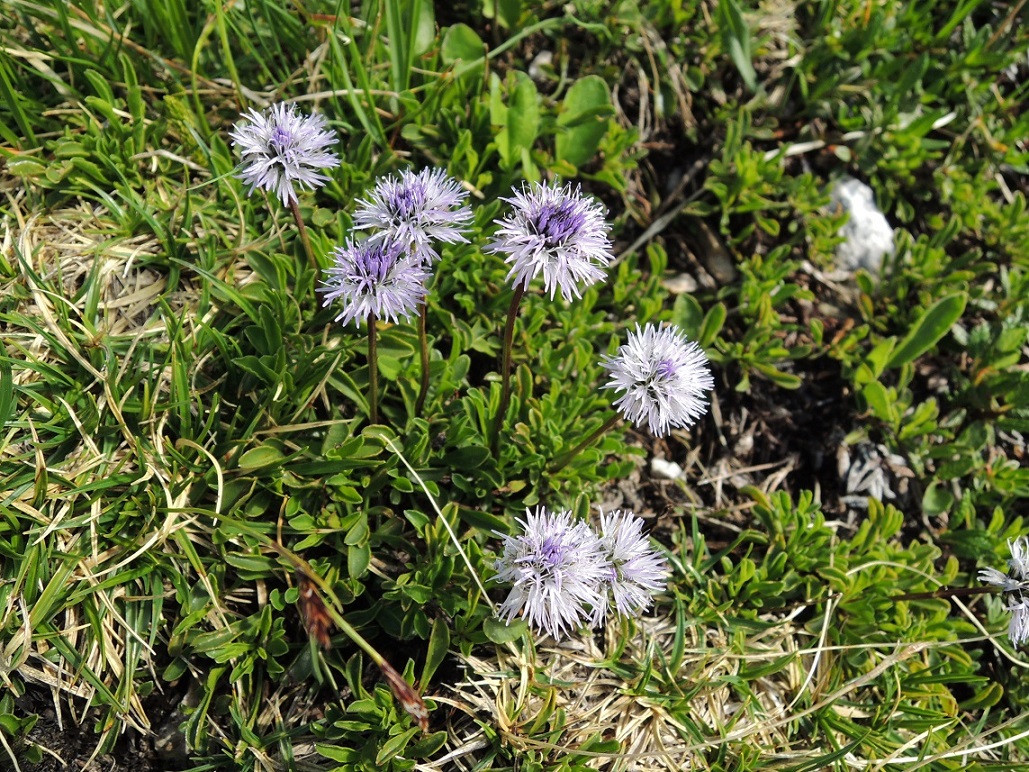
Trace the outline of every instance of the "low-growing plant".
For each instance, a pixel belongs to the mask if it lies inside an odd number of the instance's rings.
[[[138,1],[122,9],[14,0],[0,31],[2,178],[0,456],[0,743],[15,766],[38,763],[53,738],[44,709],[97,727],[89,746],[66,746],[66,762],[126,749],[125,737],[170,725],[185,747],[165,768],[480,769],[829,768],[891,764],[949,769],[961,756],[1007,768],[1025,762],[1018,646],[1025,642],[1026,249],[1025,40],[1010,9],[984,3],[815,3],[784,14],[752,3],[477,3],[445,9],[420,0],[291,7],[269,0],[210,9]],[[833,208],[830,186],[846,174],[864,179],[897,237],[879,272],[841,270],[835,256],[850,214]]]

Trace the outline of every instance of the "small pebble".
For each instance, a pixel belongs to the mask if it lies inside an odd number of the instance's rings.
[[[849,221],[844,224],[840,232],[846,239],[836,247],[837,268],[853,272],[863,268],[875,277],[879,276],[884,255],[892,255],[895,249],[893,241],[894,232],[882,212],[876,207],[873,189],[855,178],[845,177],[835,183],[830,192],[833,203],[850,213]]]
[[[653,476],[659,478],[673,480],[682,478],[684,475],[684,471],[678,464],[655,457],[651,459],[650,470]]]

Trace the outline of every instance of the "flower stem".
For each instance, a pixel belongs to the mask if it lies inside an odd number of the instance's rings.
[[[368,322],[369,331],[368,336],[369,395],[370,419],[372,424],[379,424],[378,405],[378,379],[377,356],[377,334],[376,317],[373,312],[369,317]]]
[[[500,431],[503,427],[506,412],[510,399],[510,376],[512,356],[514,327],[519,305],[525,290],[524,284],[515,287],[508,313],[503,336],[502,384],[501,401],[494,419],[491,447],[494,457],[498,456]]]
[[[561,470],[577,455],[592,444],[620,421],[621,415],[616,412],[602,425],[588,436],[571,450],[558,458],[557,462],[550,468],[549,472],[553,474]]]
[[[382,672],[391,690],[404,709],[419,725],[424,733],[428,729],[429,715],[424,702],[417,690],[406,683],[398,671],[351,625],[344,618],[342,612],[343,605],[330,583],[320,576],[306,560],[282,545],[279,539],[273,539],[243,521],[222,517],[222,521],[251,536],[287,560],[297,573],[302,605],[305,591],[319,609],[319,613],[329,620],[355,644],[369,656]],[[329,630],[319,628],[327,640]],[[318,591],[330,602],[325,603]]]
[[[298,201],[295,197],[290,200],[290,208],[299,231],[303,247],[307,255],[310,265],[317,275],[319,270],[319,266],[313,252],[307,230],[301,215]]]
[[[427,337],[427,302],[422,302],[419,315],[418,332],[420,350],[421,378],[419,392],[415,407],[415,415],[420,416],[423,409],[427,394],[429,383],[429,355]]]

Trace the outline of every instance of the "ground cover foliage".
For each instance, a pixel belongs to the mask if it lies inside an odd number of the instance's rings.
[[[1015,769],[1029,764],[1026,656],[1006,639],[1008,613],[1000,596],[936,591],[976,587],[979,567],[1005,568],[1007,540],[1025,533],[1029,415],[1029,220],[1026,216],[1029,46],[1021,3],[969,2],[486,2],[234,3],[135,0],[121,5],[5,0],[0,18],[0,332],[0,682],[0,764],[10,768],[217,769]],[[470,243],[447,246],[429,291],[430,389],[421,409],[415,325],[382,325],[379,338],[380,424],[368,425],[366,338],[324,308],[289,211],[263,195],[245,196],[226,134],[244,109],[290,98],[325,115],[342,140],[330,184],[299,199],[317,256],[348,236],[356,200],[389,171],[440,165],[469,189],[476,220]],[[538,503],[594,518],[599,507],[639,512],[672,570],[648,614],[555,644],[493,618],[505,588],[490,583],[500,534]],[[515,329],[514,387],[498,452],[489,449],[498,404],[501,328],[511,295],[502,259],[482,251],[512,185],[553,177],[577,182],[607,205],[619,258],[606,279],[572,303],[527,291]],[[600,364],[639,322],[675,322],[709,353],[716,379],[710,413],[692,430],[657,440],[623,422],[558,468],[556,462],[614,414]],[[828,185],[846,173],[869,182],[897,235],[878,279],[834,270],[833,255],[846,215],[829,207]],[[335,626],[330,650],[314,645],[297,606],[308,571],[320,596],[422,693],[431,712],[426,732],[407,715],[365,653]],[[655,457],[684,470],[674,481],[651,473]]]

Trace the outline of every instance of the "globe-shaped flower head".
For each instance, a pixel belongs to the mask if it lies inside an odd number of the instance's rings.
[[[508,277],[515,285],[527,289],[532,279],[542,274],[545,289],[553,299],[558,290],[566,300],[581,297],[581,290],[604,278],[603,268],[612,261],[611,244],[603,206],[576,187],[534,183],[527,189],[515,190],[513,197],[502,199],[512,205],[512,212],[495,223],[500,226],[492,241],[485,247],[486,251],[506,255],[505,262],[511,266]]]
[[[643,521],[632,512],[617,510],[601,516],[600,540],[609,564],[608,585],[617,613],[627,616],[637,616],[651,604],[653,594],[664,587],[667,565],[666,560],[650,547],[647,537],[642,533]],[[601,619],[607,605],[600,605]]]
[[[391,175],[378,181],[368,199],[360,201],[353,218],[354,227],[358,229],[374,229],[371,238],[376,240],[390,238],[408,246],[416,257],[430,263],[440,259],[433,242],[455,243],[468,241],[462,233],[473,217],[470,207],[466,206],[467,192],[442,169],[424,169],[416,174],[406,169],[397,176]]]
[[[1012,614],[1009,626],[1009,637],[1013,645],[1017,646],[1029,640],[1029,538],[1022,536],[1008,542],[1011,558],[1009,562],[1010,568],[1010,576],[992,568],[980,569],[979,579],[1002,588],[1007,608]]]
[[[499,617],[508,622],[521,611],[530,627],[537,631],[545,631],[558,640],[564,631],[578,627],[603,613],[598,610],[608,602],[603,592],[610,569],[597,536],[585,522],[573,520],[570,511],[551,513],[539,506],[535,513],[527,510],[525,519],[518,521],[523,527],[523,534],[503,536],[503,553],[496,563],[496,581],[511,582],[514,587],[498,612]]]
[[[325,149],[338,142],[336,133],[327,127],[325,119],[320,115],[304,115],[299,113],[295,104],[279,103],[262,112],[252,109],[241,119],[229,133],[234,145],[241,149],[241,162],[235,174],[248,188],[248,196],[257,188],[268,191],[278,196],[284,206],[297,199],[295,185],[314,190],[330,179],[319,171],[339,166],[338,156]]]
[[[323,307],[338,299],[342,302],[342,310],[335,320],[346,324],[354,320],[359,325],[371,318],[398,321],[399,317],[408,318],[426,295],[425,281],[429,276],[421,261],[409,255],[404,245],[388,240],[354,242],[349,238],[345,245],[336,248],[332,254],[335,263],[328,268],[325,283],[317,289],[325,293]]]
[[[610,381],[603,387],[624,392],[614,403],[624,416],[638,426],[645,424],[655,436],[665,436],[671,429],[689,427],[707,411],[704,392],[712,390],[714,384],[706,355],[695,342],[688,341],[683,333],[675,327],[659,328],[649,323],[645,328],[629,333],[626,345],[621,346],[616,357],[606,357],[601,366],[610,371]]]

